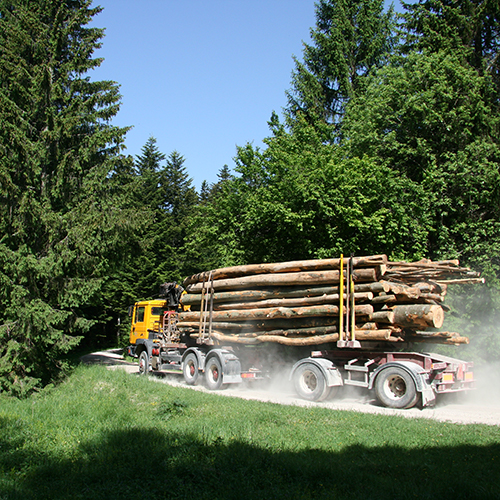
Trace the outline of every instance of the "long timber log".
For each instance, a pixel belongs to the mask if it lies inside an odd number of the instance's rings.
[[[318,271],[287,273],[268,274],[245,276],[237,278],[222,279],[213,281],[213,287],[215,291],[227,290],[231,290],[261,286],[266,287],[278,285],[309,285],[312,283],[319,283],[323,284],[330,283],[339,283],[340,274],[338,270],[332,271]],[[354,281],[369,282],[376,282],[381,275],[381,270],[378,268],[363,268],[354,270],[353,277]],[[187,293],[200,293],[203,288],[203,283],[194,283],[186,286]]]
[[[302,337],[292,338],[278,335],[274,336],[268,335],[264,335],[254,338],[243,338],[237,335],[230,335],[219,332],[213,332],[212,336],[219,341],[228,342],[232,342],[253,345],[266,342],[294,346],[306,346],[319,345],[338,341],[339,337],[338,333],[326,335],[320,335],[308,337]],[[361,330],[356,332],[356,336],[357,340],[376,341],[401,342],[403,338],[391,336],[390,330],[377,330],[373,332]]]
[[[242,323],[232,322],[213,322],[213,329],[219,331],[226,331],[243,335],[251,335],[266,334],[266,332],[301,332],[305,334],[315,331],[328,331],[329,333],[338,331],[338,321],[334,318],[329,317],[327,318],[305,318],[288,320],[284,319],[265,321],[255,321]],[[178,329],[183,332],[190,333],[199,331],[199,321],[183,321],[176,324]],[[356,329],[363,330],[375,330],[378,328],[376,323],[372,322],[361,323],[361,322],[356,324]],[[392,325],[384,325],[384,329],[391,328],[389,329],[398,330]]]
[[[340,286],[283,286],[283,287],[252,289],[245,289],[233,291],[217,292],[213,294],[213,303],[226,302],[254,301],[281,298],[291,298],[310,297],[337,294],[339,294]],[[388,292],[391,288],[391,284],[383,282],[374,282],[372,283],[361,283],[355,284],[355,293],[361,293],[368,292],[377,293]],[[201,293],[187,293],[181,296],[181,301],[183,305],[199,305],[201,302]]]
[[[394,323],[401,326],[414,328],[420,326],[426,328],[441,328],[444,321],[444,313],[443,308],[439,305],[417,304],[411,304],[409,305],[399,305],[392,308],[394,315]]]
[[[408,342],[416,343],[437,344],[454,345],[469,344],[469,338],[464,336],[450,337],[451,338],[441,337],[435,337],[409,336],[405,336],[404,340]]]
[[[278,273],[340,269],[341,258],[333,258],[331,259],[319,259],[273,263],[254,264],[228,267],[210,271],[215,280],[239,277],[250,275]],[[353,263],[354,267],[367,267],[384,266],[388,260],[386,255],[376,255],[364,257],[353,257]],[[202,282],[204,277],[208,276],[208,272],[204,272],[188,277],[184,282],[184,286],[194,283]]]
[[[320,304],[334,304],[339,302],[339,294],[334,294],[332,295],[325,295],[313,297],[293,298],[270,299],[257,302],[250,302],[234,303],[220,304],[215,306],[215,310],[246,309],[252,309],[266,307],[296,307]],[[371,300],[373,297],[373,293],[369,292],[362,292],[355,295],[355,300],[363,302]]]
[[[267,320],[275,319],[332,316],[338,316],[339,312],[339,307],[335,305],[323,305],[317,306],[288,308],[284,307],[254,309],[244,310],[213,311],[212,320],[216,321]],[[180,322],[187,321],[199,321],[200,317],[200,312],[181,312],[179,318]],[[356,306],[356,316],[370,316],[373,312],[373,308],[370,304]]]
[[[370,317],[371,320],[378,323],[396,324],[400,326],[417,329],[420,328],[441,328],[444,321],[444,310],[440,305],[420,304],[407,304],[405,305],[398,305],[394,306],[389,309],[375,312]]]

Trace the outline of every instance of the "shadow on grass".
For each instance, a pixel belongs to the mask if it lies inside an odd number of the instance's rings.
[[[132,429],[105,434],[97,441],[82,443],[70,459],[62,459],[42,452],[35,456],[20,451],[5,453],[8,448],[22,450],[21,442],[12,443],[5,434],[0,437],[0,499],[6,499],[171,499],[228,499],[258,498],[282,499],[317,498],[354,499],[406,498],[477,499],[500,498],[500,444],[484,447],[468,446],[406,450],[394,447],[376,448],[353,446],[340,450],[275,451],[254,445],[218,438],[206,441],[186,435],[174,434],[166,436],[147,429]]]

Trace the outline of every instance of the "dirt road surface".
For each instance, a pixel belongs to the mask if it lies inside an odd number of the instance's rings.
[[[228,397],[238,397],[244,399],[308,407],[321,407],[336,410],[341,410],[388,415],[398,415],[410,418],[425,418],[434,420],[464,424],[476,423],[500,426],[500,364],[476,371],[477,390],[466,393],[441,395],[434,407],[422,409],[414,408],[407,410],[388,409],[380,406],[369,392],[352,388],[342,388],[333,399],[318,403],[305,401],[296,397],[292,387],[286,376],[270,384],[258,384],[252,385],[242,384],[231,386],[224,390],[216,391],[217,394]],[[82,362],[103,364],[112,369],[124,369],[133,375],[138,375],[138,365],[124,360],[119,349],[93,353],[82,358]],[[193,387],[186,385],[181,376],[155,374],[150,376],[152,381],[200,391],[209,392],[201,383]]]

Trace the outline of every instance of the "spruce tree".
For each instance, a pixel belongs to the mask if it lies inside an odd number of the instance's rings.
[[[101,8],[92,8],[90,0],[0,0],[0,235],[0,390],[23,394],[50,381],[60,372],[62,356],[78,343],[79,338],[92,332],[100,308],[99,297],[103,279],[120,254],[129,230],[133,230],[133,219],[120,200],[120,189],[112,179],[112,171],[124,162],[119,153],[127,129],[113,127],[109,122],[118,110],[120,97],[117,84],[107,81],[93,82],[88,74],[103,61],[92,57],[104,32],[88,25]]]
[[[338,133],[338,126],[342,119],[347,101],[363,90],[363,81],[374,69],[380,65],[391,50],[394,42],[393,31],[393,16],[392,7],[385,13],[383,0],[320,0],[316,5],[316,27],[311,30],[312,44],[304,44],[303,63],[295,58],[296,67],[292,77],[292,89],[287,93],[288,103],[286,110],[289,125],[293,126],[299,113],[307,117],[308,123],[313,123],[327,131],[327,135],[331,134],[323,124],[334,124],[335,137]]]
[[[191,271],[191,267],[185,258],[186,228],[193,214],[194,208],[198,202],[198,196],[184,164],[186,159],[178,152],[174,150],[167,158],[166,166],[162,173],[161,182],[163,197],[162,207],[166,215],[167,225],[163,234],[163,245],[167,245],[170,250],[169,254],[165,256],[165,262],[163,266],[165,276],[170,278],[169,281],[180,281]]]

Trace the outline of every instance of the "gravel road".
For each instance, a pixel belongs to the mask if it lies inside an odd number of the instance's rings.
[[[322,407],[337,410],[344,410],[387,415],[398,415],[410,418],[426,418],[434,420],[465,424],[477,423],[491,425],[500,426],[500,363],[487,369],[476,369],[477,389],[468,393],[441,395],[434,407],[422,409],[396,410],[379,406],[376,401],[367,391],[358,390],[354,388],[342,388],[333,400],[317,403],[307,402],[296,397],[286,376],[279,381],[267,386],[242,384],[229,387],[216,393],[228,397],[237,397],[245,399],[300,406]],[[138,364],[126,362],[121,355],[119,350],[97,352],[83,357],[81,362],[105,364],[111,369],[121,368],[132,374],[138,374]],[[191,387],[185,384],[181,376],[155,375],[150,378],[157,382],[166,383],[173,386],[185,387],[194,390],[209,392],[202,384]]]

